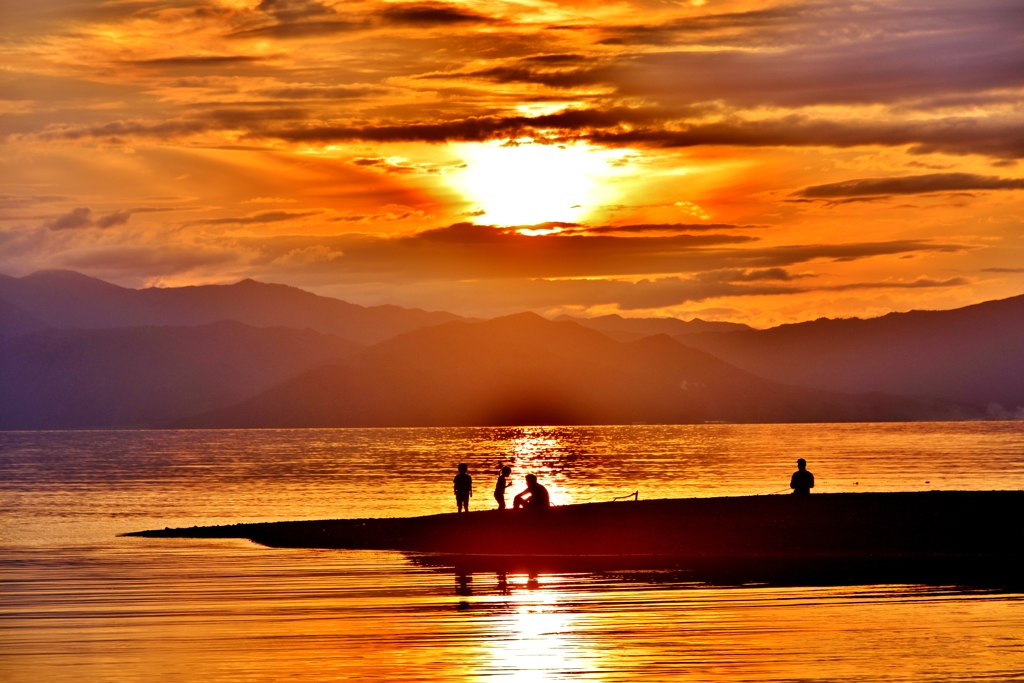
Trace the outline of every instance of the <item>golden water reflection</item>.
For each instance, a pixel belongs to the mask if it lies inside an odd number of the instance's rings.
[[[677,681],[887,681],[1012,680],[1024,670],[1024,596],[938,587],[892,586],[773,588],[725,588],[654,582],[632,575],[460,575],[416,565],[399,554],[362,551],[271,550],[243,542],[123,539],[114,544],[61,551],[19,550],[0,556],[0,672],[5,683],[106,681],[113,683],[156,680],[221,682],[357,680],[426,681]]]
[[[450,484],[456,462],[469,462],[478,488],[474,508],[489,507],[491,478],[502,461],[514,466],[513,492],[531,470],[550,488],[555,503],[610,499],[639,488],[642,498],[767,493],[787,484],[794,457],[808,457],[822,491],[1024,488],[1024,424],[1020,423],[864,425],[732,425],[459,429],[0,433],[0,679],[5,683],[339,681],[591,680],[596,681],[881,681],[1020,680],[1024,665],[1024,611],[1020,595],[915,586],[717,588],[647,580],[641,575],[459,575],[418,565],[400,554],[270,549],[239,541],[197,541],[118,538],[116,534],[137,529],[285,519],[410,515],[454,510]]]

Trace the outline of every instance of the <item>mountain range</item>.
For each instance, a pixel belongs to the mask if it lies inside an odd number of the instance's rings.
[[[280,327],[255,328],[232,320],[191,327],[140,327],[101,329],[42,330],[10,340],[0,348],[0,429],[60,429],[158,426],[183,416],[238,402],[323,362],[347,356],[363,347],[338,336]]]
[[[178,422],[178,427],[292,427],[607,424],[650,423],[915,420],[965,417],[963,410],[949,402],[927,401],[877,394],[856,396],[783,385],[757,377],[661,334],[625,344],[572,322],[552,322],[531,312],[480,322],[456,322],[417,330],[358,352],[346,360],[313,369],[237,405]]]
[[[57,328],[100,328],[156,325],[165,326],[196,326],[224,320],[234,320],[256,327],[284,326],[336,335],[361,344],[372,344],[419,327],[463,319],[451,313],[431,312],[388,305],[365,307],[284,285],[263,283],[248,279],[229,285],[212,285],[166,288],[153,287],[137,290],[118,286],[72,271],[48,270],[17,278],[0,274],[0,298],[47,326]]]
[[[1001,300],[990,301],[954,310],[895,313],[872,319],[824,319],[760,330],[703,333],[676,337],[683,343],[708,352],[740,368],[775,381],[835,391],[854,393],[873,391],[942,398],[958,402],[988,406],[998,413],[1024,406],[1024,295]]]
[[[0,429],[40,429],[178,426],[182,427],[361,426],[556,424],[957,419],[1024,416],[1024,296],[947,311],[912,311],[873,319],[819,320],[760,331],[739,324],[665,318],[632,319],[616,316],[551,321],[529,313],[479,322],[448,313],[388,306],[364,307],[290,287],[246,280],[230,285],[130,290],[70,271],[43,271],[22,278],[0,275]]]
[[[563,315],[556,318],[557,321],[570,321],[601,332],[618,341],[633,341],[657,334],[665,334],[679,338],[707,332],[729,332],[753,329],[747,325],[728,322],[705,321],[699,318],[686,321],[676,318],[625,318],[616,314],[611,314],[592,318],[582,318]]]

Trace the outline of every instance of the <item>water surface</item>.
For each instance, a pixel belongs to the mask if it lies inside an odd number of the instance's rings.
[[[712,587],[650,580],[639,575],[460,575],[419,566],[400,553],[268,549],[243,541],[117,538],[116,534],[143,528],[283,519],[424,514],[453,509],[450,488],[456,462],[468,461],[478,489],[474,505],[489,508],[493,471],[503,462],[515,468],[513,490],[531,470],[550,486],[555,503],[603,500],[639,489],[641,497],[771,494],[785,488],[796,457],[806,457],[820,491],[1024,488],[1024,426],[1020,423],[920,423],[856,425],[728,425],[553,428],[0,433],[0,679],[7,681],[89,681],[468,680],[923,681],[1024,679],[1024,611],[1020,595],[939,586],[775,587]]]

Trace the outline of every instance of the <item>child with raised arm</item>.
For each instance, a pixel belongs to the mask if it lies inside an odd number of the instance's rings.
[[[454,477],[453,483],[458,512],[469,512],[469,500],[472,495],[472,480],[471,476],[467,474],[468,467],[466,463],[460,463],[458,466],[459,473]]]
[[[498,510],[506,510],[505,497],[505,492],[507,485],[507,479],[511,473],[511,468],[508,466],[503,466],[500,471],[494,491],[494,497],[498,504]]]

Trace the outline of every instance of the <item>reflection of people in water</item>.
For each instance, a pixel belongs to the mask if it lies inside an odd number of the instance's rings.
[[[498,504],[498,510],[506,510],[505,497],[505,492],[507,485],[507,479],[511,473],[511,468],[507,466],[502,466],[494,491],[494,495],[495,499]]]
[[[514,509],[524,508],[530,510],[543,510],[548,508],[550,504],[550,499],[547,489],[537,481],[537,477],[531,473],[525,476],[527,487],[524,491],[515,496],[513,505]]]
[[[464,463],[459,463],[458,468],[459,473],[455,476],[453,481],[454,487],[454,492],[456,499],[458,512],[469,511],[469,500],[472,495],[472,480],[471,476],[467,474],[468,466]]]
[[[471,585],[472,579],[472,575],[468,574],[464,571],[458,571],[455,576],[456,582],[455,594],[459,596],[470,596],[473,594]],[[460,603],[459,608],[461,609],[465,609],[469,607],[469,603]]]
[[[798,494],[805,495],[810,493],[810,489],[814,487],[814,475],[806,469],[806,460],[802,458],[797,460],[798,470],[792,475],[790,486],[793,490],[793,494]]]

